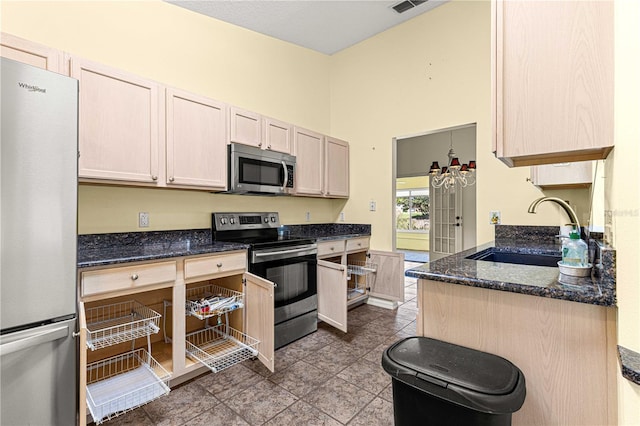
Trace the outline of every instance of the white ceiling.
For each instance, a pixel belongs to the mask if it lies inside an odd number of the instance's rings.
[[[300,0],[296,1],[278,0],[164,0],[170,3],[199,13],[285,41],[323,53],[330,55],[432,9],[449,0],[430,0],[399,14],[391,7],[403,1],[373,0]]]

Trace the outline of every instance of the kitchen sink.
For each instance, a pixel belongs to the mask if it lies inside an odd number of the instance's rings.
[[[557,267],[557,262],[561,260],[560,254],[535,254],[495,251],[492,249],[488,249],[466,257],[466,259],[486,261],[515,264],[526,265],[546,266],[551,267]]]

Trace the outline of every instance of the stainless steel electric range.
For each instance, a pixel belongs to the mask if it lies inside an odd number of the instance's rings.
[[[275,304],[275,349],[281,347],[317,330],[317,246],[314,239],[295,237],[279,231],[281,229],[277,212],[265,213],[212,213],[213,240],[217,241],[238,242],[250,245],[248,268],[250,272],[274,283]]]

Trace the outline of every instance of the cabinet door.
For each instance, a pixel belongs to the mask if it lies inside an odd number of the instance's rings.
[[[84,304],[78,296],[77,308],[78,310],[78,342],[79,346],[78,359],[78,413],[78,422],[79,426],[83,426],[86,425],[87,410],[86,397],[86,386],[87,378],[86,374],[87,358],[86,348],[87,340],[87,328]]]
[[[370,257],[370,262],[377,265],[375,276],[375,281],[369,292],[370,296],[377,297],[398,302],[404,302],[404,254],[400,253],[377,251],[369,251]]]
[[[225,104],[203,97],[173,89],[167,89],[166,94],[167,158],[167,185],[182,185],[224,190],[226,189],[227,164],[226,126],[227,122],[227,108]]]
[[[317,272],[318,317],[318,318],[332,326],[346,333],[347,331],[347,269],[346,265],[326,261],[318,259]]]
[[[274,315],[275,310],[274,301],[274,284],[271,282],[250,273],[245,273],[244,278],[245,288],[244,292],[245,304],[245,328],[244,333],[260,341],[258,348],[259,353],[257,358],[272,372],[274,372],[274,332],[275,328]]]
[[[295,182],[295,193],[299,195],[308,195],[323,196],[323,158],[324,154],[323,147],[323,135],[296,127],[294,129],[294,154],[296,157]]]
[[[325,141],[325,195],[334,198],[348,198],[349,194],[349,143],[333,138],[327,137]]]
[[[596,159],[606,157],[613,145],[613,1],[504,1],[494,0],[492,37],[494,41],[493,51],[495,60],[493,78],[494,92],[495,155],[511,166],[521,166]]]
[[[559,189],[584,188],[589,187],[592,183],[592,161],[585,162],[561,163],[531,167],[531,179],[533,184],[542,188]]]
[[[150,183],[158,183],[160,134],[159,129],[159,86],[155,83],[118,70],[77,58],[71,58],[71,76],[79,80],[79,177],[87,178]]]
[[[40,44],[5,33],[0,33],[0,56],[50,71],[61,73],[64,71],[63,66],[63,52]]]
[[[291,139],[292,135],[292,127],[290,124],[266,117],[263,120],[264,138],[263,136],[265,150],[266,149],[290,154],[292,147]]]
[[[230,123],[229,134],[230,142],[234,142],[252,146],[261,147],[262,143],[261,118],[260,114],[230,106]]]

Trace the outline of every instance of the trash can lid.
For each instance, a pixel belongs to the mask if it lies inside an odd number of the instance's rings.
[[[512,392],[518,382],[519,372],[518,368],[507,360],[498,356],[434,339],[423,337],[408,337],[389,349],[389,358],[400,365],[432,378],[463,387],[476,392],[493,395],[503,395]]]
[[[386,355],[390,361],[409,370],[415,371],[418,378],[432,382],[441,382],[444,387],[451,384],[479,393],[489,395],[505,395],[514,391],[520,379],[521,373],[519,369],[509,361],[499,356],[438,340],[425,337],[409,337],[395,344],[387,350]]]

